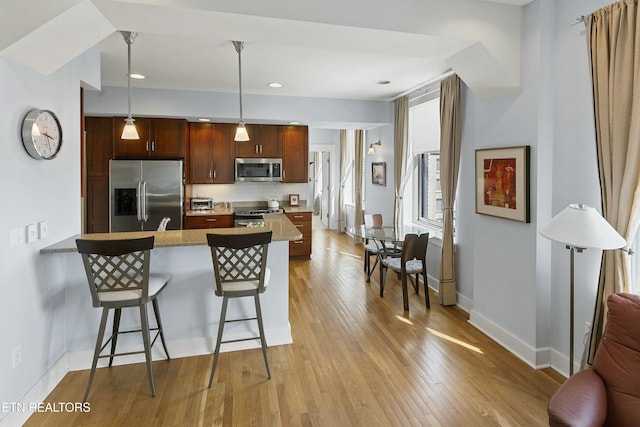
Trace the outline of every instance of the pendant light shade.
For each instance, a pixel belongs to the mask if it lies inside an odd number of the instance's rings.
[[[128,116],[125,120],[125,125],[120,139],[131,140],[136,140],[140,139],[139,135],[135,126],[134,120],[131,114],[131,46],[137,36],[137,32],[121,31],[121,33],[128,47],[128,69],[127,73],[128,87]]]
[[[249,141],[250,139],[245,126],[243,119],[242,89],[242,76],[241,69],[242,71],[241,60],[241,52],[244,46],[244,42],[238,41],[232,41],[233,44],[238,55],[239,84],[239,96],[240,118],[238,127],[237,127],[234,139],[236,142]]]

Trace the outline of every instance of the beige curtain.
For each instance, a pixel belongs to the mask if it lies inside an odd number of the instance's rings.
[[[460,161],[461,139],[461,106],[460,79],[456,74],[441,80],[440,99],[440,125],[441,129],[440,150],[440,173],[443,207],[443,229],[439,289],[439,303],[445,305],[455,305],[457,300],[454,253],[454,238],[453,234],[454,218],[454,206]]]
[[[409,127],[409,101],[407,96],[395,99],[395,118],[394,141],[394,181],[395,189],[394,212],[394,225],[398,226],[402,223],[403,207],[402,197],[404,189],[404,184],[406,180],[409,151],[408,143]]]
[[[362,225],[364,220],[362,205],[363,183],[362,177],[363,175],[363,159],[364,155],[363,151],[364,143],[364,130],[355,130],[354,159],[354,172],[355,194],[354,192],[355,204],[354,225],[357,226]],[[357,243],[362,243],[362,239],[354,236],[354,241]]]
[[[638,230],[640,191],[640,94],[638,83],[640,75],[640,38],[637,0],[624,0],[596,11],[585,19],[592,77],[597,151],[603,215],[608,221],[630,244]],[[630,267],[628,255],[622,250],[604,251],[594,312],[593,325],[586,351],[586,363],[591,364],[606,321],[606,300],[613,293],[630,291]]]
[[[345,184],[348,172],[349,160],[347,149],[347,131],[344,129],[340,129],[340,183],[338,197],[337,228],[339,233],[344,233],[346,226],[345,192]]]

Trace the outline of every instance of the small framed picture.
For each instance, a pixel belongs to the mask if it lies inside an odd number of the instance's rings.
[[[299,194],[289,194],[289,200],[290,206],[299,206]]]
[[[386,162],[372,162],[372,183],[378,185],[386,186]]]

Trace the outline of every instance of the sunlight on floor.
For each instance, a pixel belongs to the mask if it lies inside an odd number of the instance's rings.
[[[480,348],[476,347],[457,339],[427,327],[426,329],[431,333],[436,336],[468,349],[481,354],[485,354]]]
[[[413,326],[414,324],[414,323],[410,321],[410,320],[398,315],[396,316],[398,320],[402,321],[402,322]]]

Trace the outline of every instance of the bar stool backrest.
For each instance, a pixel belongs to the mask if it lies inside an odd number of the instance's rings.
[[[208,243],[211,248],[216,286],[216,295],[220,296],[224,295],[223,283],[236,282],[258,281],[258,293],[263,293],[265,289],[264,284],[268,247],[272,237],[272,231],[246,234],[207,234]]]
[[[101,240],[77,239],[76,244],[79,252],[82,256],[94,307],[102,307],[100,293],[130,291],[141,290],[141,300],[147,302],[148,296],[150,253],[154,243],[154,236],[144,238],[113,240]]]

